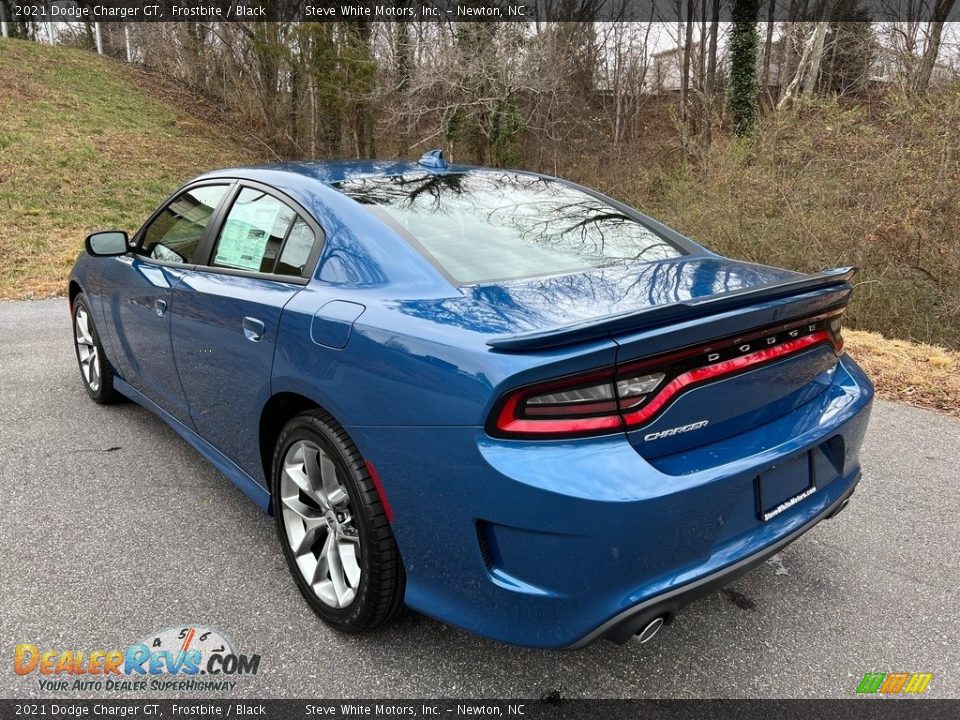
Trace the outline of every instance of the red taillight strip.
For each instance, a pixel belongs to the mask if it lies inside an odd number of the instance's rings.
[[[644,407],[637,411],[623,416],[628,428],[644,423],[652,417],[680,392],[690,386],[731,374],[738,373],[750,367],[795,353],[818,344],[831,342],[829,331],[821,330],[810,335],[785,342],[779,345],[710,365],[696,368],[679,375],[662,388]]]
[[[634,429],[653,420],[673,398],[688,388],[719,378],[735,374],[823,343],[831,344],[839,355],[843,344],[842,336],[825,329],[744,355],[702,366],[694,366],[684,372],[681,361],[715,351],[723,352],[725,347],[788,329],[792,325],[784,325],[737,338],[731,338],[632,363],[523,388],[505,397],[488,431],[495,435],[522,437],[571,437]],[[520,411],[527,398],[553,390],[581,387],[593,382],[612,383],[641,371],[656,368],[667,372],[674,363],[678,373],[637,410],[631,410],[637,403],[624,398],[617,401],[619,409],[611,407],[609,412],[601,411],[605,403],[590,403],[579,406],[544,408],[543,413],[580,412],[593,414],[586,417],[532,417],[528,410]],[[831,312],[803,321],[807,323],[823,320],[839,313]]]
[[[510,396],[498,415],[497,427],[499,431],[510,433],[541,434],[560,434],[586,433],[604,430],[615,430],[622,429],[623,425],[619,414],[595,417],[563,419],[524,419],[516,417],[516,410],[518,403],[527,395],[520,393]]]

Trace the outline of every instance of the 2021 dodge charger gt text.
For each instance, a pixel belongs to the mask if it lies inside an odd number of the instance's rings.
[[[272,512],[292,575],[309,604],[325,621],[344,631],[365,631],[389,620],[403,605],[482,635],[530,647],[579,647],[597,638],[647,640],[686,603],[728,582],[845,506],[860,476],[859,452],[873,395],[871,383],[842,349],[841,317],[851,291],[852,268],[807,275],[723,258],[619,202],[563,180],[531,173],[448,165],[436,150],[415,163],[292,163],[210,172],[191,181],[162,205],[130,239],[123,231],[91,234],[68,280],[78,363],[88,394],[102,404],[126,396],[155,412],[265,510]]]

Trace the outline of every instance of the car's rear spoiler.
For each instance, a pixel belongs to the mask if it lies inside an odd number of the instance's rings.
[[[812,290],[834,287],[851,291],[850,281],[857,272],[856,267],[840,267],[785,281],[780,281],[705,297],[700,299],[656,306],[641,310],[610,315],[573,324],[506,336],[493,337],[486,344],[498,351],[520,351],[547,348],[606,337],[624,332],[631,332],[716,313],[749,303],[773,300]]]

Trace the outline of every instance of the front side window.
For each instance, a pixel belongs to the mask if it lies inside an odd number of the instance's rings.
[[[607,202],[559,181],[512,172],[482,171],[460,174],[418,174],[358,177],[338,183],[337,188],[401,231],[460,284],[472,284],[545,275],[573,273],[614,264],[654,261],[677,257],[684,253],[668,240]]]
[[[197,262],[197,253],[204,231],[218,204],[228,189],[229,185],[205,185],[187,190],[170,202],[145,230],[140,252],[152,258],[165,261],[192,264]]]
[[[277,259],[297,216],[294,210],[282,202],[258,189],[243,188],[230,210],[222,227],[211,264],[215,266],[264,273],[273,273]]]

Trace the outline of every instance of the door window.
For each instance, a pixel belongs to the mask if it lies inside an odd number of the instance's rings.
[[[197,253],[204,231],[218,204],[228,189],[229,185],[206,185],[187,190],[170,202],[145,230],[140,251],[152,258],[165,261],[192,264],[198,262]]]
[[[284,203],[258,189],[243,188],[230,210],[222,227],[212,262],[214,266],[266,273],[272,273],[282,245],[296,217],[296,213]]]

